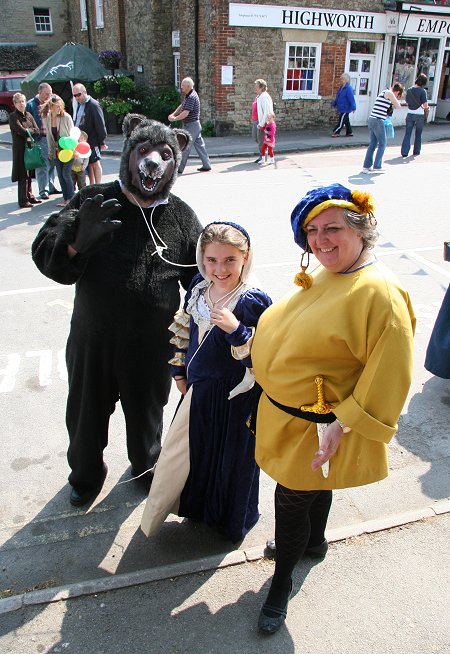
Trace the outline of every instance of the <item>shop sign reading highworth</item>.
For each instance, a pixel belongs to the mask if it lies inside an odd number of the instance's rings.
[[[372,33],[386,33],[386,14],[382,13],[358,12],[345,11],[341,10],[268,5],[229,3],[229,25],[235,26],[278,28],[288,28],[345,31]]]

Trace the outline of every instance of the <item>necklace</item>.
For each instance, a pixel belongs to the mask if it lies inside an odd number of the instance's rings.
[[[340,274],[344,274],[351,270],[359,260],[365,250],[365,246],[363,245],[362,249],[356,260],[345,270],[340,272]]]
[[[206,291],[206,297],[208,305],[212,308],[215,308],[218,304],[224,300],[228,301],[224,304],[228,304],[241,287],[242,287],[243,283],[241,280],[238,285],[233,289],[223,296],[219,298],[215,301],[212,301],[210,293],[210,290],[213,285],[213,282],[211,282]]]

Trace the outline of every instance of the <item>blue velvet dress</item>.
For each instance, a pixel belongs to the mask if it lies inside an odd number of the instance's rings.
[[[425,368],[433,374],[445,379],[450,379],[450,285],[446,292],[433,329],[426,353]]]
[[[246,369],[251,366],[247,343],[261,314],[271,303],[270,298],[260,290],[244,285],[235,301],[228,307],[241,323],[234,333],[228,334],[216,326],[210,327],[204,293],[208,283],[198,274],[187,293],[184,306],[185,318],[189,320],[189,341],[185,349],[179,341],[175,348],[175,358],[171,363],[178,358],[178,365],[172,365],[172,375],[186,374],[188,386],[193,386],[189,420],[189,440],[190,472],[180,498],[179,515],[202,522],[217,529],[233,542],[241,540],[258,519],[259,469],[254,460],[255,439],[245,423],[251,411],[251,391],[247,390],[228,400],[229,394],[243,379]],[[239,361],[231,354],[232,345],[236,356],[243,357]]]

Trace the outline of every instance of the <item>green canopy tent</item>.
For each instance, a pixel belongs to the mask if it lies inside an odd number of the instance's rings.
[[[55,87],[56,92],[72,81],[85,83],[95,81],[111,73],[100,64],[97,54],[92,50],[80,44],[72,43],[67,43],[53,54],[24,79],[21,86],[23,92],[28,99],[36,95],[39,83],[46,82]]]

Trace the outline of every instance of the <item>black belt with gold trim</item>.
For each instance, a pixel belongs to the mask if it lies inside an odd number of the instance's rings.
[[[311,422],[318,423],[330,423],[337,419],[333,413],[319,414],[302,410],[297,408],[287,406],[279,403],[266,394],[268,398],[274,406],[287,413],[291,415]]]

